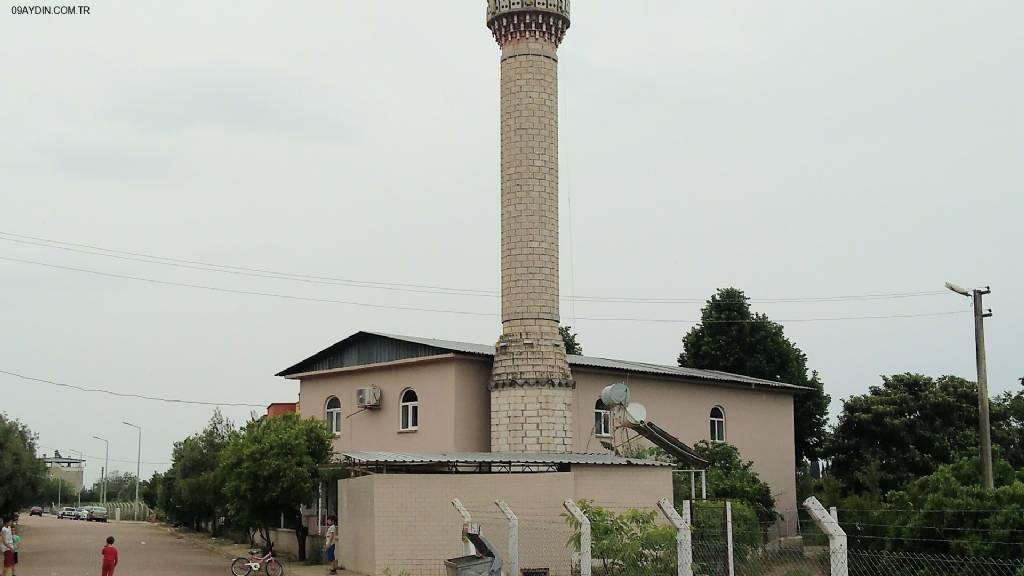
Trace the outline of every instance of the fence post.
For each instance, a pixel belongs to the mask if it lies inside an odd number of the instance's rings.
[[[727,572],[728,576],[735,576],[734,555],[734,546],[731,501],[725,501],[725,517],[727,544],[727,556],[726,560],[727,564]]]
[[[508,569],[507,573],[511,576],[519,576],[518,547],[518,518],[504,501],[495,501],[495,503],[508,520],[508,544],[507,561]]]
[[[592,576],[591,532],[591,525],[589,520],[586,516],[571,499],[566,499],[563,504],[565,509],[576,519],[580,526],[580,576]]]
[[[690,519],[690,501],[683,501],[683,513],[681,517],[667,498],[663,498],[657,502],[659,509],[677,531],[676,539],[677,543],[677,576],[693,576],[692,543],[692,535]]]
[[[847,535],[835,518],[828,513],[817,499],[812,496],[802,503],[815,523],[829,538],[830,563],[831,567],[831,576],[848,576]]]
[[[466,535],[471,528],[471,515],[458,498],[454,498],[451,502],[463,519],[463,527],[462,538],[464,545],[464,554],[468,556],[476,553],[475,548],[471,541],[468,539]]]

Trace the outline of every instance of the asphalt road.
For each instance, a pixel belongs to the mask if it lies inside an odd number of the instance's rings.
[[[71,520],[59,520],[52,516],[30,517],[22,513],[19,532],[23,537],[17,570],[17,576],[96,576],[100,575],[101,559],[100,552],[107,536],[114,536],[120,560],[114,576],[164,576],[188,574],[194,576],[224,576],[229,573],[229,558],[174,535],[161,526],[146,523],[122,522],[97,523]]]

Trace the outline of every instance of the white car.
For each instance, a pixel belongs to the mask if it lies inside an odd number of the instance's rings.
[[[75,519],[77,518],[78,512],[76,508],[72,507],[63,507],[58,511],[57,516],[58,519],[68,518]]]
[[[77,508],[77,515],[74,517],[79,520],[88,520],[90,512],[88,508],[89,507]]]

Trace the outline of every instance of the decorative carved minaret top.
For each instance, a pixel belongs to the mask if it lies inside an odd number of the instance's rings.
[[[557,48],[570,25],[569,12],[570,0],[488,0],[487,17],[487,25],[499,45],[504,46],[511,39],[539,38],[552,42]]]

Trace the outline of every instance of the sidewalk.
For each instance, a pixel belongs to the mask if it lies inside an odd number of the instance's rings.
[[[168,532],[180,537],[191,541],[210,550],[221,554],[227,559],[247,556],[250,549],[247,545],[233,543],[229,541],[217,538],[211,538],[207,534],[177,529],[164,525],[163,526]],[[328,572],[327,565],[307,565],[299,561],[282,558],[282,563],[285,568],[285,572],[290,576],[325,576]],[[338,576],[365,576],[360,573],[344,570],[338,570]]]

